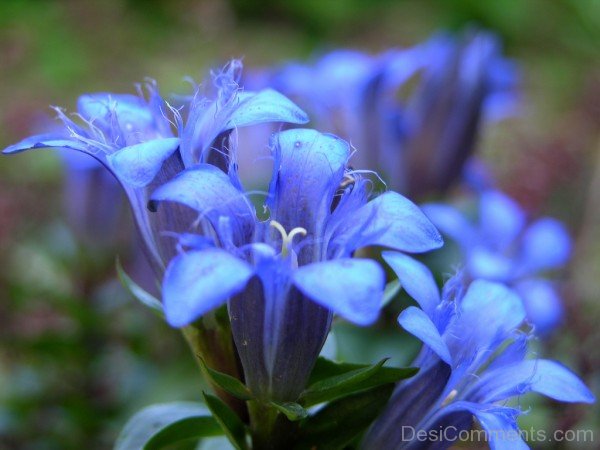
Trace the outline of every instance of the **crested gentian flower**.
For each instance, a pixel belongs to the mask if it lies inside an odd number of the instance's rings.
[[[351,258],[357,249],[374,244],[408,252],[424,252],[443,245],[438,232],[414,204],[399,194],[389,191],[369,201],[369,180],[347,167],[351,153],[348,143],[334,136],[304,129],[293,129],[273,135],[271,144],[274,168],[265,208],[269,217],[262,220],[249,202],[238,178],[234,152],[230,152],[227,174],[213,165],[200,164],[185,171],[156,190],[150,197],[155,206],[164,201],[184,204],[198,213],[197,223],[202,231],[202,235],[186,234],[180,236],[180,254],[169,263],[163,282],[163,300],[167,321],[174,326],[184,326],[211,310],[227,302],[235,344],[244,370],[245,381],[257,398],[284,401],[295,400],[303,389],[328,332],[333,312],[359,325],[368,325],[377,318],[386,279],[382,268],[372,260]]]
[[[560,323],[563,313],[562,303],[554,283],[539,276],[543,272],[562,267],[567,261],[571,252],[571,239],[564,226],[557,220],[547,217],[541,218],[531,223],[527,223],[525,212],[511,198],[496,190],[486,190],[479,195],[478,222],[472,223],[456,208],[442,204],[429,204],[424,206],[424,211],[442,232],[457,242],[466,260],[466,272],[472,278],[481,278],[505,283],[516,290],[523,299],[528,319],[540,334],[548,333]]]
[[[436,191],[444,191],[460,178],[463,166],[473,152],[478,134],[484,120],[497,120],[509,114],[514,109],[516,72],[513,64],[502,57],[497,39],[489,33],[475,32],[456,38],[444,35],[438,36],[421,45],[405,50],[391,50],[375,57],[354,51],[337,51],[326,55],[312,66],[290,64],[259,80],[287,94],[314,115],[319,127],[334,130],[358,149],[370,149],[366,167],[379,170],[393,188],[410,196],[419,196]]]
[[[63,161],[64,169],[64,188],[63,200],[67,215],[67,219],[70,227],[79,240],[87,246],[111,248],[116,244],[119,236],[123,236],[122,230],[124,207],[124,196],[118,183],[112,175],[98,162],[92,158],[77,152],[62,151],[60,155]]]
[[[152,264],[160,274],[167,262],[173,255],[173,246],[158,237],[158,233],[165,229],[180,231],[190,222],[183,209],[150,215],[147,209],[148,193],[186,167],[190,167],[200,162],[220,164],[227,149],[229,133],[239,127],[272,121],[277,122],[306,123],[308,119],[304,113],[284,96],[270,89],[254,92],[243,92],[238,85],[242,64],[234,59],[222,72],[213,73],[212,80],[215,93],[208,96],[196,85],[194,95],[185,100],[181,110],[173,108],[161,97],[155,84],[151,81],[145,85],[147,96],[139,89],[139,95],[100,93],[80,96],[77,106],[77,118],[68,117],[61,109],[55,109],[65,128],[59,132],[32,136],[5,149],[4,153],[15,153],[35,148],[55,147],[79,151],[92,156],[114,174],[123,187],[128,197]]]
[[[386,252],[383,257],[397,274],[404,288],[419,304],[421,308],[411,306],[401,313],[398,320],[401,326],[426,344],[414,363],[421,369],[416,377],[398,384],[387,407],[368,432],[363,443],[364,449],[445,449],[451,446],[461,431],[471,429],[473,416],[487,433],[487,440],[493,450],[509,450],[529,448],[519,434],[517,419],[521,409],[507,405],[507,400],[533,391],[563,402],[594,402],[594,396],[576,375],[560,364],[550,360],[526,358],[529,335],[521,329],[525,318],[525,312],[520,297],[503,284],[475,279],[465,291],[460,274],[449,280],[440,295],[432,275],[425,266],[399,253]]]

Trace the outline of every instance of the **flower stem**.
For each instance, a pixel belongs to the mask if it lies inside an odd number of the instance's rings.
[[[200,363],[201,358],[210,368],[234,377],[238,379],[242,379],[231,333],[230,326],[226,311],[224,318],[220,309],[206,315],[194,323],[183,328],[182,332],[192,351],[205,379],[209,382],[210,378]],[[210,384],[219,398],[225,402],[244,422],[248,422],[248,413],[245,402],[232,396],[217,386]]]
[[[291,422],[282,414],[269,404],[261,402],[257,400],[248,401],[248,408],[250,419],[250,429],[252,436],[252,450],[275,450],[283,448],[294,442],[294,436],[296,432],[296,423]]]

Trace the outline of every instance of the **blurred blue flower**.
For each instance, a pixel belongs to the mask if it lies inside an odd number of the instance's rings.
[[[484,122],[503,118],[515,111],[517,70],[514,64],[501,56],[498,40],[491,33],[471,32],[458,37],[439,35],[416,47],[403,50],[391,50],[374,57],[360,52],[343,50],[329,53],[310,67],[295,63],[254,78],[257,84],[267,84],[288,95],[308,110],[319,128],[335,131],[363,153],[365,167],[380,171],[389,181],[392,188],[413,197],[446,190],[461,177],[463,166],[474,151],[476,140]]]
[[[112,172],[122,185],[130,201],[135,218],[151,261],[158,272],[162,272],[166,263],[173,256],[172,245],[165,245],[157,234],[165,229],[182,230],[180,225],[190,223],[182,210],[178,213],[149,215],[147,208],[148,192],[185,168],[201,162],[222,162],[221,154],[226,153],[229,133],[238,127],[273,121],[280,122],[304,123],[308,121],[307,116],[287,98],[269,89],[258,92],[243,92],[238,85],[242,64],[234,60],[221,71],[212,74],[214,92],[209,96],[205,95],[200,86],[195,86],[195,93],[186,100],[180,109],[174,108],[162,98],[154,82],[145,83],[146,97],[141,86],[138,95],[102,93],[84,95],[79,98],[77,106],[78,112],[72,119],[59,108],[55,108],[65,128],[57,132],[32,136],[3,150],[6,155],[36,148],[54,147],[79,151],[92,156]],[[179,137],[175,137],[174,127]]]
[[[63,200],[67,215],[69,226],[82,244],[97,250],[112,248],[118,244],[120,237],[129,237],[128,229],[124,234],[122,228],[125,223],[123,216],[125,203],[123,193],[116,179],[96,160],[78,152],[66,151],[61,151],[60,155],[64,166],[64,191]]]
[[[552,331],[561,321],[563,314],[563,306],[556,288],[552,282],[539,277],[543,272],[561,267],[567,262],[571,252],[572,245],[570,237],[564,226],[557,220],[545,217],[528,224],[525,212],[509,197],[497,190],[486,190],[481,193],[479,199],[478,222],[471,223],[464,214],[452,206],[441,204],[427,204],[423,208],[427,215],[442,232],[458,243],[466,260],[466,272],[472,279],[479,278],[506,283],[517,291],[523,299],[528,319],[536,328],[536,332],[542,335]]]
[[[388,191],[368,202],[370,181],[347,167],[351,152],[348,144],[337,137],[312,130],[296,129],[275,134],[271,140],[274,168],[265,208],[269,213],[268,219],[260,220],[241,186],[236,165],[230,162],[227,174],[213,165],[201,164],[185,171],[156,190],[151,197],[154,207],[165,201],[183,204],[199,213],[197,221],[202,235],[182,235],[180,241],[181,252],[169,265],[163,281],[163,302],[168,323],[178,327],[190,323],[209,311],[229,301],[229,311],[234,339],[245,373],[245,381],[257,397],[293,401],[303,389],[328,332],[333,312],[359,325],[371,324],[378,316],[386,278],[381,267],[372,260],[352,258],[354,251],[365,246],[378,245],[408,252],[423,252],[442,246],[442,241],[437,231],[416,205],[397,193]],[[235,152],[230,151],[230,157],[235,161]]]
[[[383,414],[377,419],[364,440],[363,449],[393,448],[398,449],[444,449],[450,447],[460,431],[471,429],[473,416],[488,434],[487,438],[491,448],[496,450],[523,449],[529,448],[519,435],[517,418],[522,412],[519,408],[506,405],[508,400],[534,391],[559,401],[593,403],[594,396],[575,374],[556,362],[543,359],[526,359],[529,335],[520,330],[525,318],[525,312],[520,297],[502,284],[483,280],[474,280],[466,290],[460,274],[449,280],[440,294],[430,271],[422,264],[399,253],[386,252],[383,257],[397,274],[403,287],[419,303],[420,308],[411,306],[401,313],[398,319],[401,326],[426,344],[414,363],[421,369],[417,376],[399,384]],[[407,436],[407,430],[433,432],[428,440],[418,440]],[[444,438],[433,442],[436,437]]]

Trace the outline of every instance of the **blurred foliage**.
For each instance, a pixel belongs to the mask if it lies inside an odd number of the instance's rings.
[[[3,148],[41,125],[50,103],[72,108],[79,93],[97,90],[132,91],[133,83],[149,76],[156,78],[165,92],[184,89],[183,76],[203,77],[209,67],[241,55],[249,66],[271,64],[339,46],[378,51],[391,47],[412,45],[439,31],[481,25],[501,35],[508,54],[523,66],[523,109],[520,116],[490,130],[481,143],[484,156],[493,162],[502,186],[535,214],[548,212],[567,222],[578,239],[578,248],[565,289],[569,312],[566,326],[538,351],[569,363],[599,393],[600,345],[598,290],[600,251],[598,246],[600,179],[600,3],[596,0],[349,0],[345,1],[289,0],[117,0],[63,1],[7,0],[0,2],[0,143]],[[0,449],[97,449],[110,447],[120,427],[138,408],[157,401],[200,400],[200,389],[195,365],[177,332],[135,303],[115,280],[114,257],[118,252],[133,271],[137,261],[129,248],[99,252],[87,250],[68,229],[61,205],[61,165],[50,151],[0,159],[0,248],[3,270],[0,275]],[[375,330],[360,330],[343,323],[335,325],[339,351],[347,360],[369,362],[391,353],[398,364],[405,364],[416,351],[416,343],[381,323]],[[526,423],[547,427],[592,427],[600,437],[598,418],[576,406],[559,407],[539,401]]]

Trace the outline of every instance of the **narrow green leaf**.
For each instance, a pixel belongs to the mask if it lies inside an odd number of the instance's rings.
[[[319,357],[316,362],[310,376],[308,384],[309,386],[317,382],[330,377],[343,374],[352,371],[363,368],[370,367],[370,364],[362,364],[341,362],[333,361],[324,357]]]
[[[299,403],[289,402],[282,403],[276,402],[270,402],[270,404],[287,417],[291,421],[296,421],[301,420],[308,417],[308,411],[298,404]]]
[[[202,358],[198,358],[203,369],[207,374],[211,382],[213,383],[235,397],[244,400],[251,400],[253,397],[249,389],[239,380],[227,374],[215,370],[209,367]]]
[[[321,380],[309,386],[302,394],[300,398],[302,402],[305,406],[310,406],[325,401],[331,400],[340,396],[354,392],[354,386],[375,374],[383,365],[386,361],[386,358],[374,365],[350,371],[339,375],[335,375]]]
[[[206,404],[221,427],[229,440],[237,450],[247,450],[246,435],[245,426],[237,415],[224,403],[219,398],[203,392],[203,396]]]
[[[382,308],[391,302],[396,295],[400,292],[402,286],[398,278],[386,284],[383,299],[381,305]]]
[[[301,424],[300,433],[300,444],[294,447],[295,450],[305,450],[318,448],[320,450],[335,450],[344,448],[360,436],[370,425],[383,409],[393,391],[394,385],[389,383],[379,387],[348,396],[330,403]]]
[[[416,374],[418,369],[412,368],[386,368],[382,366],[388,359],[384,359],[375,365],[338,364],[321,358],[315,367],[317,374],[321,378],[311,383],[301,396],[300,401],[303,406],[311,406],[322,402],[329,401],[367,389],[387,383],[393,383],[401,379],[408,378]],[[313,381],[316,376],[312,376]]]
[[[124,270],[120,262],[119,258],[117,258],[116,263],[117,274],[120,281],[130,294],[143,304],[148,307],[162,318],[164,318],[164,312],[162,304],[160,301],[142,288],[130,278]]]
[[[123,450],[157,449],[165,445],[188,439],[222,435],[223,433],[215,419],[211,417],[211,413],[204,404],[189,402],[174,402],[170,403],[152,405],[141,410],[128,421],[117,439],[114,450]]]

